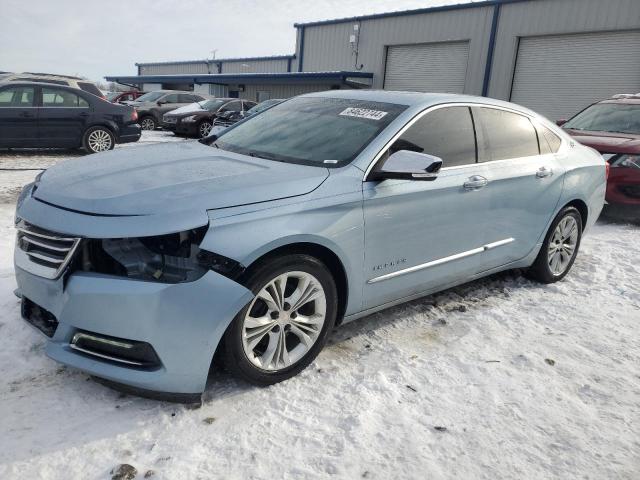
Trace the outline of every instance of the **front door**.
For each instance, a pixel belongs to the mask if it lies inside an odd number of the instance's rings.
[[[0,147],[33,147],[37,146],[37,132],[38,110],[35,106],[35,88],[31,86],[7,86],[0,89]]]
[[[81,145],[83,135],[90,118],[91,112],[88,102],[81,96],[69,90],[43,86],[41,107],[39,109],[39,134],[41,146],[46,147],[77,147]]]
[[[487,167],[476,162],[476,148],[474,128],[469,107],[453,106],[436,109],[427,113],[416,121],[400,136],[383,156],[376,168],[382,167],[385,157],[397,150],[410,150],[437,156],[443,160],[443,168],[434,181],[408,180],[368,181],[364,183],[365,265],[364,308],[371,308],[388,302],[466,279],[481,269],[486,245],[493,242],[492,248],[499,248],[499,238],[489,240],[484,214],[490,207],[490,196],[485,188]]]

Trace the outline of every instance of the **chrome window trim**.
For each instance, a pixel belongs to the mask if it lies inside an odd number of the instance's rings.
[[[367,280],[367,284],[372,284],[410,273],[418,271],[435,266],[441,265],[452,261],[464,258],[481,253],[502,246],[509,244],[515,241],[514,237],[505,239],[490,243],[477,248],[455,254],[428,262],[410,267]]]
[[[369,175],[382,156],[395,141],[407,130],[425,115],[441,108],[456,107],[477,107],[488,108],[505,111],[523,116],[529,119],[532,123],[537,122],[543,125],[536,116],[523,112],[519,110],[502,106],[481,103],[467,102],[453,102],[433,105],[418,113],[401,128],[382,148],[374,157],[373,161],[368,166],[363,177],[363,182],[367,182]],[[447,167],[443,167],[440,171],[442,172],[450,170],[469,167],[470,166],[487,165],[499,162],[509,161],[515,158],[528,158],[541,156],[541,154],[527,157],[515,157],[507,159],[494,160],[469,164]],[[555,154],[560,153],[566,142],[564,138],[560,136],[562,142],[560,147]]]

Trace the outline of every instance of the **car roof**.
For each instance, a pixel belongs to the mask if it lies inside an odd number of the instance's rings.
[[[64,85],[55,83],[51,83],[40,81],[35,82],[25,81],[0,81],[0,86],[39,86],[54,87],[58,88],[72,91],[76,92],[78,91],[91,94],[90,93],[71,85]]]
[[[626,98],[608,99],[597,102],[595,103],[598,104],[625,104],[640,105],[640,97],[632,97],[630,98]]]
[[[539,115],[523,106],[487,97],[447,93],[428,93],[363,89],[361,90],[333,90],[318,92],[302,95],[302,97],[312,97],[338,98],[378,102],[383,102],[424,108],[430,106],[443,103],[453,103],[457,102],[466,103],[476,103],[484,105],[490,105],[512,109],[537,117]]]

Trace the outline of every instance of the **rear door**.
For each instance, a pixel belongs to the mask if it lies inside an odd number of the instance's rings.
[[[35,106],[36,90],[33,86],[6,86],[0,89],[0,146],[7,147],[36,147],[38,137],[37,132],[38,110]]]
[[[42,147],[76,147],[81,145],[82,136],[87,127],[92,109],[86,99],[70,90],[42,86],[42,97],[38,121],[40,142]]]
[[[555,210],[563,188],[564,168],[561,161],[551,150],[540,126],[540,134],[536,129],[533,122],[526,116],[510,111],[488,107],[473,107],[472,112],[478,134],[478,160],[485,166],[488,183],[485,189],[490,195],[490,207],[483,215],[490,238],[509,238],[514,240],[499,251],[487,252],[485,269],[494,268],[522,258],[529,254],[543,233]]]

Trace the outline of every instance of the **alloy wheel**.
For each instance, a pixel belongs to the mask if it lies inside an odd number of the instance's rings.
[[[248,309],[242,325],[242,338],[244,353],[251,363],[262,370],[277,371],[284,369],[298,362],[312,347],[319,337],[326,319],[327,299],[323,288],[317,278],[306,272],[294,271],[282,274],[269,281],[258,293]]]
[[[208,136],[212,128],[212,124],[209,122],[204,122],[200,124],[199,129],[199,133],[200,137],[204,138],[204,137]]]
[[[110,134],[104,130],[98,129],[91,132],[88,137],[87,142],[91,151],[96,152],[102,152],[111,149],[112,145],[112,139]]]
[[[570,264],[575,253],[579,235],[579,228],[576,219],[570,215],[566,215],[558,224],[549,242],[548,253],[548,262],[549,268],[553,275],[559,276],[565,272]]]
[[[140,123],[142,130],[154,130],[155,128],[155,122],[150,118],[144,118]]]

